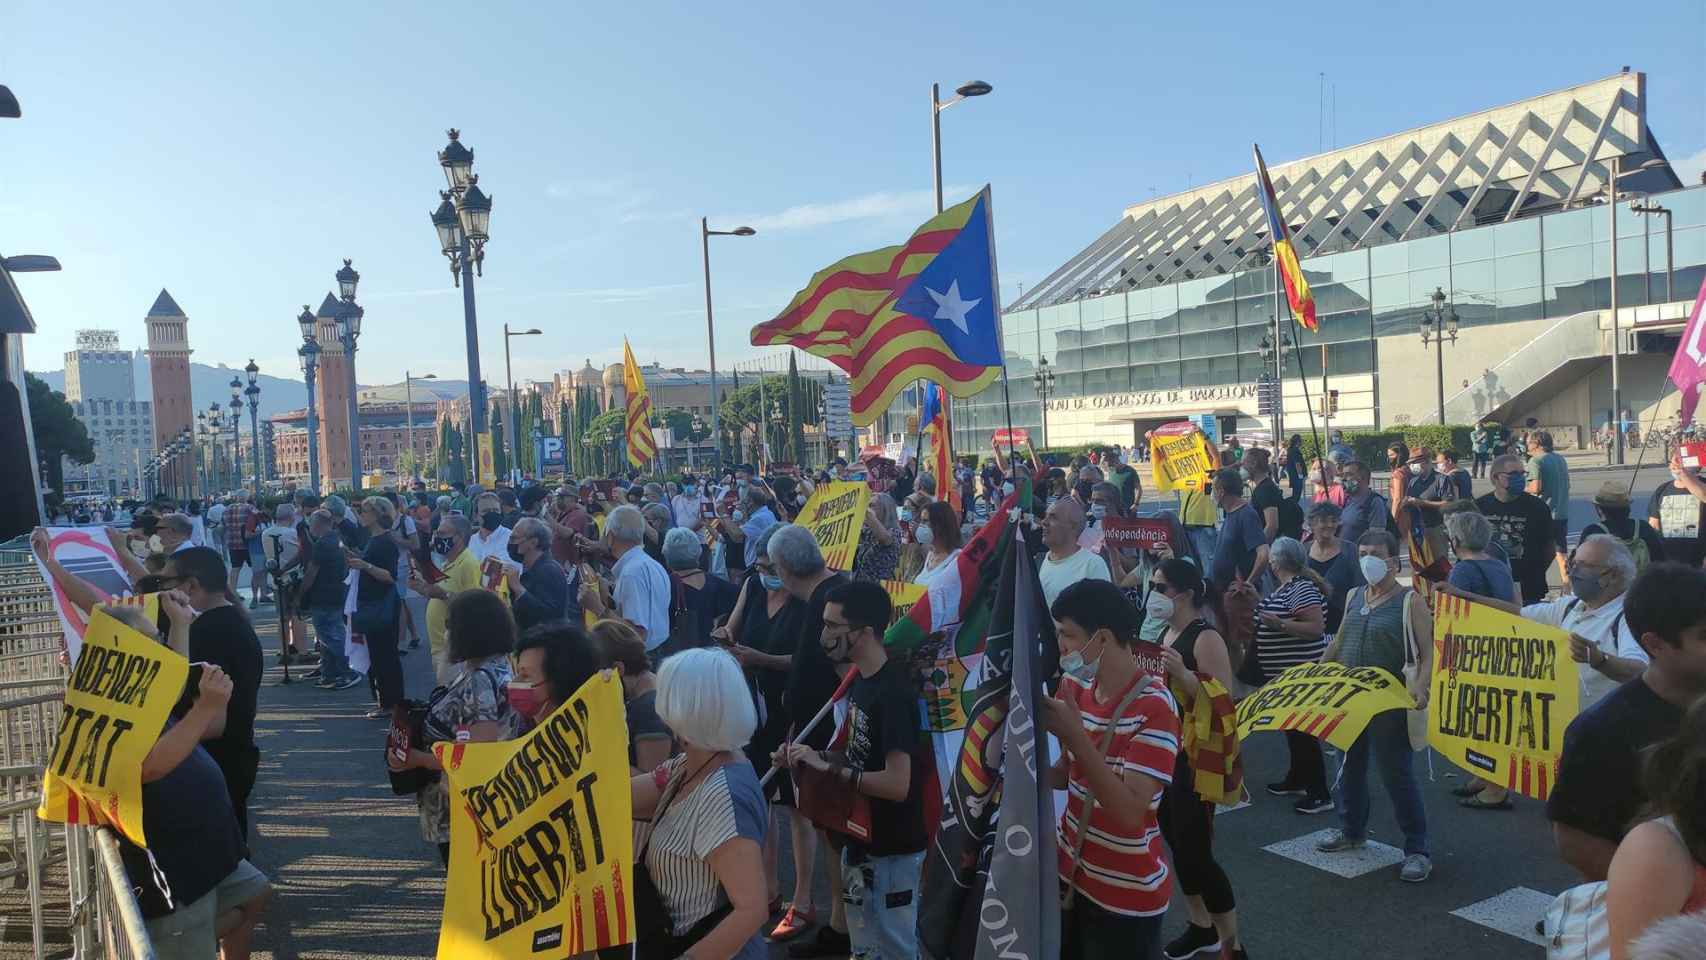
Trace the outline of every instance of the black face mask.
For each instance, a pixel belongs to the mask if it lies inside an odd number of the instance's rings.
[[[521,553],[514,544],[509,544],[506,549],[507,553],[511,560],[517,563],[523,563],[524,559]]]
[[[454,540],[446,538],[435,538],[432,542],[432,548],[434,552],[447,555],[450,553],[454,545]]]
[[[481,521],[482,529],[488,532],[494,531],[501,526],[502,516],[498,511],[486,511],[481,516]]]
[[[1087,481],[1082,481],[1077,484],[1075,488],[1079,498],[1087,502],[1090,500],[1094,483]]]

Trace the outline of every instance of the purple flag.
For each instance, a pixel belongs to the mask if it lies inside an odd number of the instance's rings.
[[[1703,316],[1706,305],[1706,281],[1703,282],[1669,372],[1669,377],[1681,393],[1680,424],[1685,427],[1691,423],[1700,394],[1702,384],[1706,382],[1706,320]]]

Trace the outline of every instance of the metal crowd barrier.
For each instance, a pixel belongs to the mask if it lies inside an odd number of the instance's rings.
[[[66,671],[61,661],[62,631],[49,588],[40,577],[26,541],[20,539],[0,544],[0,879],[27,890],[34,956],[44,956],[43,905],[49,866],[62,862],[66,865],[66,891],[74,957],[114,960],[153,960],[155,955],[119,853],[117,837],[107,828],[67,825],[60,829],[36,819],[43,779],[64,705]]]

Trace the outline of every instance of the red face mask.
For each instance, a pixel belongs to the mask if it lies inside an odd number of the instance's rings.
[[[538,688],[511,683],[506,690],[509,702],[514,709],[524,717],[535,718],[537,713],[545,706],[545,700],[542,693]]]

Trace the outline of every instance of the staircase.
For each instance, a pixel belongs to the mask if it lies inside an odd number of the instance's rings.
[[[1600,325],[1600,310],[1577,313],[1561,319],[1535,336],[1529,343],[1484,373],[1467,387],[1448,397],[1446,404],[1447,422],[1465,424],[1485,419],[1503,420],[1526,396],[1547,395],[1578,379],[1605,359],[1606,347]]]

